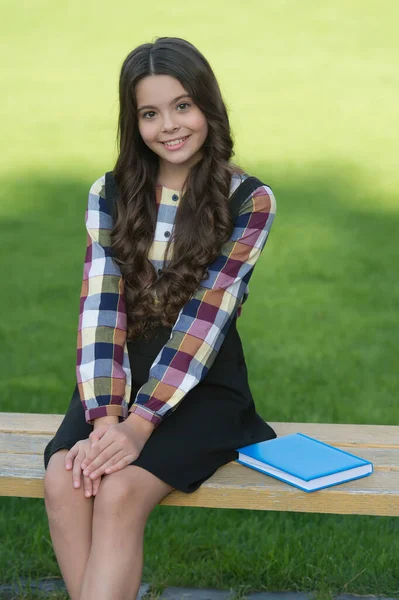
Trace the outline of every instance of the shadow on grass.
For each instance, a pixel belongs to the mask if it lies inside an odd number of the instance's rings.
[[[317,165],[310,173],[274,172],[273,179],[263,176],[277,194],[278,214],[272,233],[250,284],[250,298],[244,308],[240,324],[254,395],[263,414],[272,420],[396,423],[398,332],[397,234],[399,215],[386,209],[379,190],[362,186],[362,175],[340,165]],[[157,507],[147,526],[144,580],[152,583],[226,588],[245,585],[254,590],[295,590],[394,595],[397,591],[398,520],[389,518],[202,509]],[[3,181],[1,234],[3,263],[6,267],[6,288],[2,295],[1,350],[1,380],[2,411],[65,412],[73,386],[77,319],[85,243],[84,215],[90,183],[32,174],[23,181]],[[42,500],[2,498],[0,516],[3,545],[1,581],[8,581],[22,574],[38,577],[60,575],[52,552]]]
[[[272,179],[259,168],[253,170],[273,187],[278,203],[277,217],[269,240],[250,283],[250,295],[239,321],[253,390],[260,412],[270,420],[395,423],[397,392],[396,363],[399,341],[396,309],[399,301],[397,234],[399,215],[386,207],[379,190],[363,184],[362,173],[351,165],[318,165],[294,172],[274,171]],[[3,261],[7,270],[7,288],[2,297],[4,319],[0,327],[3,357],[1,387],[7,410],[19,410],[64,412],[73,388],[76,334],[81,280],[86,239],[84,219],[90,182],[30,173],[24,179],[3,181],[1,232]]]

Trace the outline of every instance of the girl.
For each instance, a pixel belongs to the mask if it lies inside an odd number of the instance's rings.
[[[61,426],[45,450],[45,503],[56,557],[72,600],[135,600],[141,580],[144,527],[151,510],[174,488],[191,494],[222,465],[237,458],[236,448],[275,437],[275,432],[255,411],[236,319],[248,295],[248,282],[266,241],[275,213],[275,201],[270,188],[258,181],[258,187],[245,197],[234,220],[230,208],[231,196],[249,176],[232,163],[233,147],[227,114],[215,76],[205,57],[184,39],[163,37],[134,49],[123,62],[120,77],[119,155],[112,173],[97,180],[90,189],[86,219],[88,240],[81,296],[77,359],[77,385]]]

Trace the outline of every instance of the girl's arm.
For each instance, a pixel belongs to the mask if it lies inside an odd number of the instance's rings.
[[[140,416],[158,426],[171,411],[175,410],[188,391],[196,386],[206,375],[214,361],[231,323],[243,299],[255,265],[259,258],[269,234],[276,210],[275,199],[271,189],[267,185],[262,185],[250,195],[242,205],[229,241],[223,245],[220,256],[208,267],[209,276],[201,285],[191,298],[183,307],[172,330],[171,336],[156,358],[150,369],[148,381],[141,387],[129,412]]]
[[[128,416],[128,406],[131,390],[131,376],[129,360],[126,344],[126,314],[123,287],[123,281],[119,268],[113,260],[110,244],[110,235],[113,223],[109,205],[105,199],[105,176],[94,182],[90,190],[85,218],[87,231],[87,245],[80,302],[80,311],[77,344],[77,361],[76,370],[79,392],[85,411],[86,421],[91,424],[100,417],[113,417],[116,423]]]

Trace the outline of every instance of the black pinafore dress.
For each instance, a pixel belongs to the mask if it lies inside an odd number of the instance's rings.
[[[130,464],[142,467],[176,489],[188,493],[193,492],[221,466],[238,458],[237,448],[276,437],[276,433],[257,413],[248,380],[247,368],[240,337],[236,327],[237,317],[234,317],[226,336],[207,375],[185,395],[178,407],[161,422],[151,435],[138,458]],[[171,329],[161,326],[153,331],[150,340],[138,339],[126,342],[132,369],[132,388],[129,407],[133,404],[140,387],[148,381],[150,368],[161,349],[169,340]],[[51,456],[59,450],[71,448],[77,441],[88,438],[94,427],[86,423],[83,406],[76,385],[66,414],[55,436],[47,445],[44,452],[44,463],[46,470]],[[237,212],[240,204],[261,182],[252,177],[246,179],[231,198],[231,212]]]

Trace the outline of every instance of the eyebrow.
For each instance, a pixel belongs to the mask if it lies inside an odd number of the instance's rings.
[[[170,102],[170,105],[174,104],[174,103],[183,98],[188,97],[192,98],[191,97],[189,94],[184,94],[177,97]],[[158,107],[151,105],[144,105],[138,108],[138,112],[139,112],[144,109],[153,109]]]

